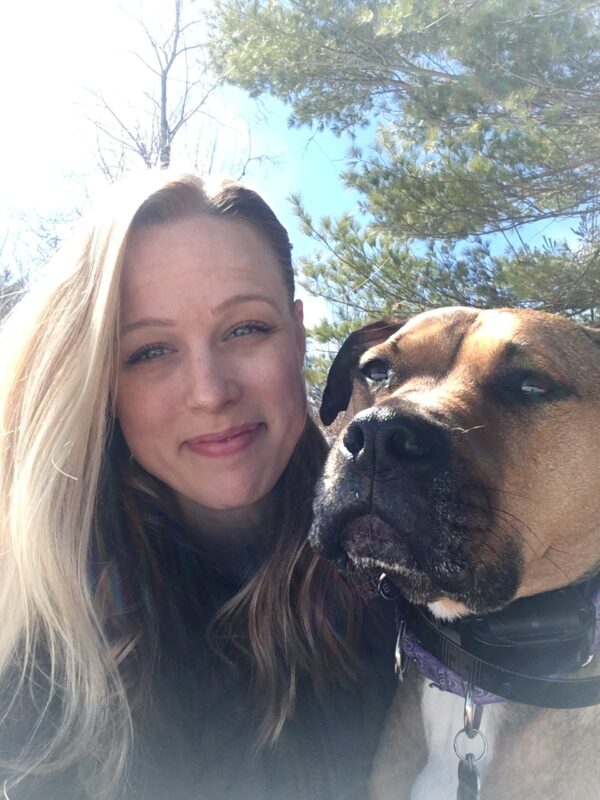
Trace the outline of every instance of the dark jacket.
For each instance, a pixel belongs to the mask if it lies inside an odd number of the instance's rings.
[[[170,613],[169,602],[163,609],[160,659],[152,692],[153,706],[137,720],[137,744],[125,797],[129,800],[327,800],[365,800],[372,761],[394,687],[391,631],[380,631],[370,620],[364,639],[361,675],[353,687],[341,687],[334,680],[320,698],[308,679],[301,682],[293,718],[286,724],[276,747],[256,751],[257,721],[249,704],[245,676],[231,673],[216,655],[207,656],[202,619],[198,619],[197,604],[190,599],[194,582],[193,560],[186,550],[174,555],[185,559],[187,564],[177,588],[176,619]],[[29,781],[8,793],[11,800],[79,800],[85,796],[75,777],[66,775]],[[235,594],[240,584],[239,574],[216,570],[212,582],[213,599],[218,595],[220,602]],[[204,597],[202,614],[207,611]]]

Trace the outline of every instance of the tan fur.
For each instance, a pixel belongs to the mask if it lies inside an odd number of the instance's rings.
[[[465,435],[457,438],[456,448],[472,462],[474,471],[488,476],[504,499],[503,508],[521,521],[525,537],[526,572],[517,595],[529,595],[571,583],[596,566],[600,560],[600,470],[597,463],[600,447],[600,347],[581,333],[581,328],[561,318],[523,310],[503,310],[444,309],[416,316],[386,342],[363,353],[360,362],[385,357],[399,364],[410,378],[392,393],[372,397],[360,386],[352,393],[352,408],[356,411],[375,405],[393,405],[395,400],[410,399],[426,410],[441,412],[452,418]],[[567,382],[578,392],[576,414],[566,407],[572,401],[540,408],[527,430],[514,437],[514,429],[521,421],[510,417],[488,419],[479,387],[486,374],[495,368],[507,343],[517,342],[528,353],[527,363],[548,371],[559,380]],[[476,322],[470,324],[452,369],[439,379],[434,376],[443,369],[452,352],[453,340],[444,336],[447,326],[477,316]],[[567,486],[577,484],[577,495],[568,495]]]
[[[600,757],[597,744],[600,719],[597,707],[567,710],[539,709],[514,703],[486,707],[483,715],[501,715],[495,746],[480,765],[482,776],[481,800],[597,800],[600,795]],[[370,800],[411,800],[413,788],[418,775],[425,766],[428,756],[420,704],[423,691],[432,691],[418,675],[412,673],[408,682],[399,687],[382,736],[370,787]],[[456,786],[449,786],[440,781],[428,800],[455,800]],[[452,778],[456,774],[458,762],[452,750],[452,741],[447,741],[447,750]],[[461,723],[458,715],[453,733],[460,729]]]
[[[457,431],[452,445],[471,472],[496,489],[504,512],[488,539],[472,543],[479,565],[494,557],[489,541],[511,536],[518,542],[524,566],[516,597],[525,596],[567,585],[597,570],[600,558],[600,334],[554,316],[523,310],[444,309],[416,316],[383,342],[374,345],[360,356],[360,365],[376,357],[390,362],[399,378],[390,390],[355,383],[351,403],[352,411],[410,401],[422,410],[439,415]],[[600,797],[600,706],[577,710],[551,710],[506,703],[496,707],[497,729],[494,748],[483,779],[482,800],[595,800]],[[409,800],[416,777],[428,759],[419,699],[423,690],[414,678],[401,686],[384,736],[372,787],[372,800]],[[542,371],[570,389],[570,395],[557,402],[541,403],[523,413],[505,407],[486,391],[486,380],[505,362]],[[436,604],[438,613],[463,614],[469,609],[442,594]],[[430,800],[443,800],[456,795],[443,786]],[[341,463],[333,452],[329,467],[330,481]],[[593,665],[581,674],[592,675]],[[456,718],[456,732],[461,726],[461,718]]]

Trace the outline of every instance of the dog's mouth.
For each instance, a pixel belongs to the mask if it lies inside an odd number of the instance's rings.
[[[363,465],[361,469],[339,449],[333,449],[329,475],[319,483],[313,508],[314,514],[309,540],[314,549],[323,557],[336,561],[341,570],[357,578],[361,585],[376,589],[380,575],[384,571],[410,603],[429,605],[443,599],[449,599],[476,613],[495,610],[510,602],[518,588],[523,568],[519,537],[496,531],[496,521],[488,491],[479,481],[471,479],[468,472],[451,452],[444,465],[421,472],[401,465],[382,474]]]
[[[341,546],[346,557],[359,569],[371,571],[386,571],[396,574],[415,571],[417,566],[410,554],[400,533],[380,517],[371,514],[355,517],[347,522],[341,541]]]
[[[340,540],[340,550],[336,559],[338,565],[343,571],[356,577],[371,591],[376,589],[380,575],[384,572],[390,581],[412,602],[426,604],[447,596],[458,598],[470,588],[471,581],[468,566],[464,563],[437,562],[435,558],[429,563],[423,563],[408,544],[408,537],[381,517],[373,514],[357,515],[346,521]]]
[[[382,572],[395,585],[406,599],[415,604],[426,605],[449,599],[476,613],[499,609],[513,598],[518,582],[518,554],[508,547],[495,564],[485,565],[469,552],[468,547],[446,542],[443,538],[432,538],[429,542],[417,541],[381,513],[355,507],[353,511],[329,519],[329,532],[336,530],[335,547],[331,547],[332,536],[322,537],[323,530],[313,528],[311,542],[321,554],[336,561],[338,568],[359,583],[367,594],[375,594]],[[322,548],[323,539],[329,543],[329,547]]]

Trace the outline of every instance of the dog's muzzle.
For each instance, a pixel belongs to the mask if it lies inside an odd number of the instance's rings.
[[[368,517],[378,520],[377,524],[400,530],[409,541],[422,533],[419,519],[423,521],[431,489],[438,477],[450,470],[451,450],[446,433],[441,425],[418,414],[408,404],[400,408],[385,406],[365,410],[356,415],[332,449],[328,461],[325,475],[319,486],[315,509],[315,524],[310,538],[314,548],[327,557],[336,559],[344,549],[344,540],[348,533],[348,526],[355,517]]]
[[[450,425],[428,416],[407,402],[397,406],[381,406],[365,410],[355,416],[332,449],[315,498],[313,524],[309,538],[314,549],[324,557],[334,560],[344,570],[361,574],[370,582],[384,570],[413,602],[429,602],[442,594],[464,602],[474,609],[499,607],[510,599],[516,590],[520,562],[511,539],[493,542],[493,552],[486,556],[493,515],[489,498],[483,486],[473,478],[454,446]]]

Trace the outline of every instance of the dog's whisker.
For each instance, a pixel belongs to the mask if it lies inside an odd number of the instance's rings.
[[[496,548],[492,546],[490,539],[486,539],[482,542],[481,547],[481,549],[486,549],[491,552],[494,557],[499,558],[499,553],[496,549]]]
[[[512,529],[521,536],[523,543],[530,548],[532,552],[535,552],[535,548],[522,533],[526,533],[541,545],[545,544],[544,542],[531,526],[526,524],[523,520],[505,509],[499,508],[493,508],[492,510],[506,521],[510,518],[514,519],[517,522],[511,524]]]
[[[549,544],[547,550],[551,550],[563,555],[569,556],[572,555],[572,551],[567,550],[563,550]]]
[[[498,487],[492,486],[488,486],[487,491],[491,494],[496,494],[505,496],[511,498],[515,497],[520,499],[529,500],[529,495],[525,493]]]
[[[549,548],[542,554],[542,559],[547,560],[557,571],[562,574],[568,583],[572,582],[577,576],[573,574],[569,574],[551,558],[548,554],[548,550],[553,548]]]
[[[477,425],[469,428],[455,427],[450,428],[450,433],[455,433],[466,434],[476,430],[484,429],[488,426],[484,425]]]

